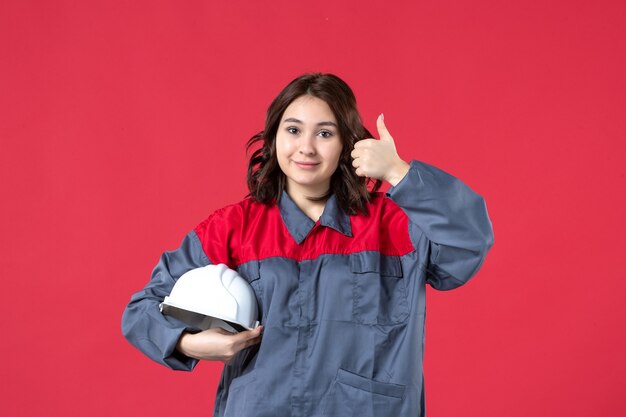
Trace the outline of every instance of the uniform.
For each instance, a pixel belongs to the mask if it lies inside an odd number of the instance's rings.
[[[343,417],[420,416],[424,415],[423,360],[425,305],[425,283],[443,291],[463,285],[479,270],[493,241],[492,228],[483,199],[459,180],[437,168],[419,161],[411,161],[408,174],[385,194],[378,192],[368,205],[370,215],[347,215],[331,195],[317,223],[307,217],[284,192],[277,204],[264,205],[249,198],[216,211],[189,233],[177,250],[164,253],[145,288],[133,296],[124,313],[122,329],[128,340],[152,359],[173,369],[191,370],[198,362],[174,350],[180,335],[188,329],[183,323],[160,314],[158,306],[182,274],[193,268],[222,263],[235,270],[250,283],[257,297],[264,331],[261,343],[239,352],[224,369],[216,397],[214,417],[339,416]]]

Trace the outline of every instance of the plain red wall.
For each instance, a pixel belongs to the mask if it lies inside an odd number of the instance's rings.
[[[479,275],[461,289],[443,294],[429,289],[426,346],[426,390],[429,417],[625,416],[625,227],[626,1],[507,1],[497,0],[376,2],[372,1],[45,1],[5,0],[0,5],[0,273],[2,278],[0,407],[4,416],[210,416],[221,365],[203,362],[193,373],[172,372],[148,360],[126,342],[120,334],[120,315],[131,294],[144,286],[162,251],[177,247],[185,233],[212,211],[246,195],[244,142],[261,128],[268,103],[288,81],[306,71],[334,72],[354,88],[366,123],[375,132],[375,116],[382,111],[402,157],[430,162],[458,176],[485,197],[495,230],[495,245]]]

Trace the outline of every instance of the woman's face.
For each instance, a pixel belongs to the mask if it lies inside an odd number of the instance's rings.
[[[287,180],[287,192],[292,196],[296,193],[311,197],[319,196],[325,194],[330,186],[330,180],[338,165],[343,146],[335,116],[326,102],[313,96],[303,95],[296,99],[286,108],[280,122],[276,137],[276,152],[279,165]]]

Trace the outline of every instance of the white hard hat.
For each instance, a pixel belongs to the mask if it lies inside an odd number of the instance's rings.
[[[182,275],[175,284],[169,296],[166,296],[160,307],[163,314],[171,315],[194,327],[204,330],[215,327],[219,327],[234,333],[247,329],[252,329],[258,326],[257,316],[258,314],[256,298],[253,290],[246,280],[222,263],[217,265],[211,265],[191,270]]]

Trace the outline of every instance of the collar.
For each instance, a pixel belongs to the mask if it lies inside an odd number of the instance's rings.
[[[283,191],[278,205],[281,217],[290,234],[298,244],[301,244],[312,229],[316,223],[305,214],[293,201],[289,196],[286,191]],[[335,195],[333,193],[326,202],[324,210],[319,220],[321,226],[329,227],[349,237],[352,237],[350,218],[339,206]]]

